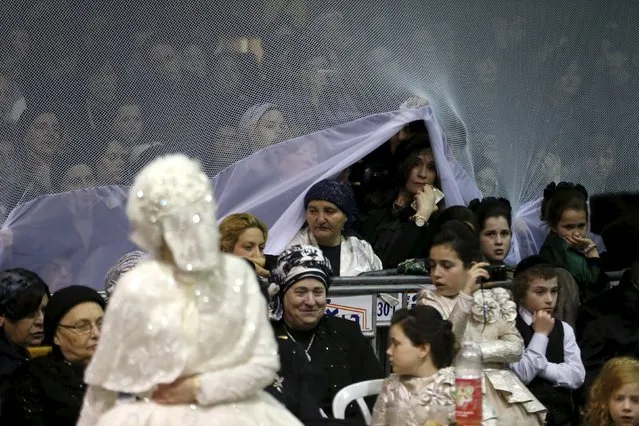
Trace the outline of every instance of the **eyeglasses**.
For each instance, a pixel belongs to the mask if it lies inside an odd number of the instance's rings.
[[[65,328],[73,331],[78,334],[82,335],[86,335],[92,333],[94,326],[99,332],[101,329],[103,320],[100,319],[95,322],[85,321],[81,321],[74,325],[69,325],[59,324],[59,327]]]

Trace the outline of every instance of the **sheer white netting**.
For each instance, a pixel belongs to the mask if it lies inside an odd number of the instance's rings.
[[[634,1],[604,2],[548,2],[478,1],[426,3],[418,1],[352,2],[290,0],[101,2],[61,0],[35,1],[5,0],[0,5],[0,199],[2,266],[27,266],[57,282],[81,282],[99,288],[109,264],[130,248],[124,211],[124,189],[138,169],[159,154],[179,151],[200,158],[211,178],[236,162],[214,181],[221,214],[249,210],[263,217],[273,227],[271,249],[275,252],[301,220],[301,194],[317,179],[335,175],[384,142],[407,121],[426,118],[442,176],[448,179],[447,204],[464,203],[475,192],[474,181],[485,195],[507,196],[520,216],[516,223],[525,244],[533,251],[540,239],[535,203],[550,180],[581,181],[593,193],[639,188],[639,79],[639,7]],[[427,98],[431,107],[400,110],[400,105],[413,96]],[[57,196],[45,195],[82,188],[95,188]],[[64,265],[51,265],[57,257],[66,259]]]

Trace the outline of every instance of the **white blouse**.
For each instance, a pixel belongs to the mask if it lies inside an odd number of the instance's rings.
[[[371,245],[366,241],[353,236],[343,238],[340,251],[340,276],[356,276],[362,273],[371,271],[382,270],[383,266],[379,257],[375,254]],[[310,245],[315,247],[319,247],[318,243],[308,227],[300,230],[290,242],[287,247],[298,245]]]

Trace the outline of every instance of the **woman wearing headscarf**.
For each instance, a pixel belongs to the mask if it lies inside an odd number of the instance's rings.
[[[16,268],[0,272],[0,407],[9,386],[9,379],[15,370],[26,363],[30,357],[27,348],[40,345],[43,339],[44,311],[49,300],[50,293],[47,285],[38,275],[28,270]]]
[[[110,268],[106,275],[104,282],[104,289],[107,301],[110,299],[115,289],[117,283],[122,275],[132,270],[141,262],[150,258],[147,254],[139,250],[135,250],[125,254]]]
[[[320,402],[320,407],[327,416],[332,417],[332,401],[338,391],[350,384],[384,377],[384,373],[369,341],[364,337],[356,323],[345,319],[332,316],[326,314],[327,294],[333,275],[330,263],[318,248],[310,246],[293,246],[284,251],[278,258],[277,268],[272,271],[271,278],[279,290],[271,305],[274,331],[277,337],[293,341],[297,344],[298,349],[303,351],[311,365],[313,387],[312,392]],[[357,417],[359,409],[352,407],[346,413],[347,418]]]
[[[353,235],[352,229],[356,216],[356,209],[354,195],[350,186],[335,180],[323,180],[312,186],[307,193],[304,199],[304,203],[306,214],[306,226],[289,242],[289,247],[297,245],[309,245],[319,248],[323,254],[331,263],[334,276],[355,276],[365,272],[373,271],[382,269],[382,263],[369,243]]]
[[[56,292],[49,301],[44,318],[44,343],[53,347],[52,351],[47,355],[31,359],[26,365],[16,371],[12,377],[11,386],[3,407],[0,423],[10,425],[41,426],[48,425],[73,426],[77,422],[86,388],[83,377],[85,369],[95,351],[100,335],[105,306],[105,302],[95,290],[82,286],[70,286]]]
[[[241,117],[238,128],[238,135],[241,143],[253,152],[272,145],[287,139],[289,135],[289,126],[282,111],[277,105],[269,103],[252,105]]]
[[[127,212],[132,226],[131,239],[152,258],[120,277],[105,318],[101,342],[85,375],[89,387],[78,426],[189,424],[194,425],[300,425],[299,421],[262,389],[272,383],[279,366],[276,343],[268,321],[265,304],[254,274],[244,260],[221,253],[211,184],[197,162],[182,155],[173,155],[157,159],[141,171],[130,190]],[[117,393],[135,394],[135,399],[116,405]]]

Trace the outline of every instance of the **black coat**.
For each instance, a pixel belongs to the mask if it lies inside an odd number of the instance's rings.
[[[363,381],[384,378],[383,368],[375,355],[370,341],[364,336],[356,323],[340,318],[325,315],[314,330],[302,332],[288,329],[302,351],[307,348],[313,335],[315,336],[307,352],[311,358],[312,392],[320,403],[320,407],[328,416],[332,416],[332,401],[337,392],[346,386]],[[272,324],[277,337],[284,336],[290,339],[285,328],[283,320]],[[347,418],[359,418],[359,408],[351,405],[345,414]]]
[[[312,393],[312,370],[303,350],[294,342],[285,335],[283,336],[276,336],[280,361],[280,369],[273,384],[265,390],[285,405],[288,410],[303,422],[320,418],[319,401],[316,395]]]
[[[371,244],[374,251],[381,259],[384,269],[396,268],[400,262],[413,258],[428,258],[428,252],[432,238],[433,231],[431,226],[418,227],[409,219],[416,213],[410,206],[406,206],[398,211],[393,211],[392,200],[390,206],[370,210],[366,216],[362,218],[357,230],[362,237]],[[430,217],[429,224],[434,219]]]
[[[4,402],[0,424],[5,425],[36,426],[74,426],[77,422],[81,409],[86,388],[83,381],[84,365],[74,365],[64,359],[58,350],[45,356],[34,358],[14,372],[8,394]]]
[[[13,374],[18,368],[27,363],[29,359],[29,354],[27,350],[22,348],[17,348],[8,342],[5,336],[4,329],[0,327],[0,408],[4,399],[10,386],[11,378]],[[2,412],[1,407],[0,409],[0,416]]]

